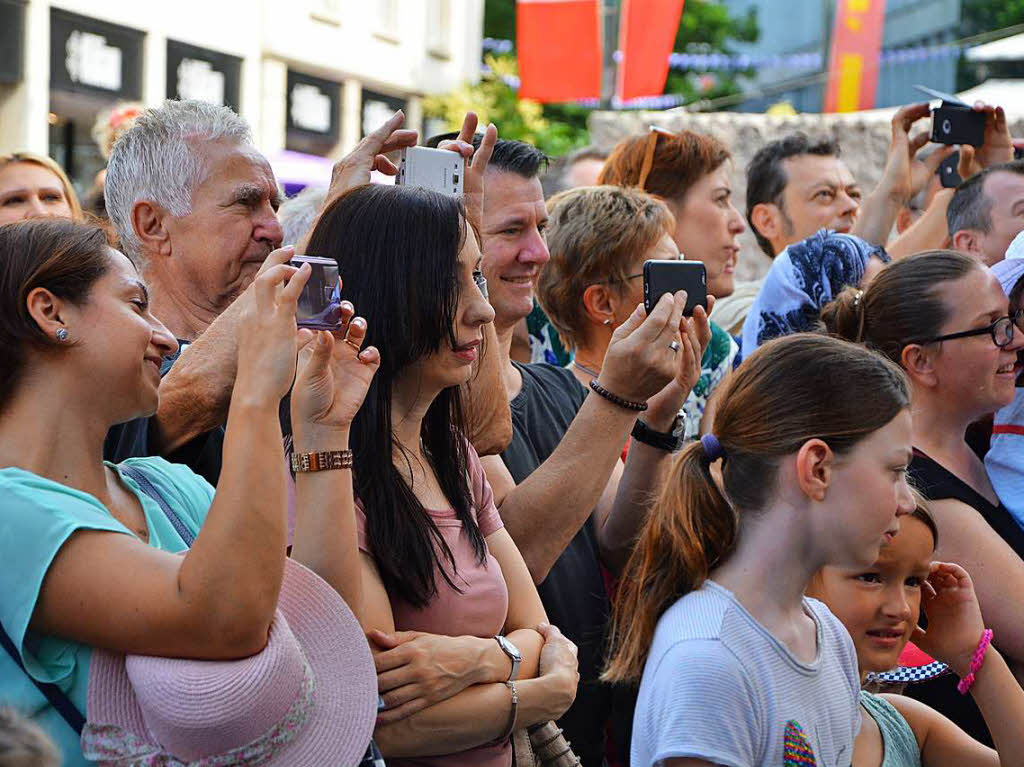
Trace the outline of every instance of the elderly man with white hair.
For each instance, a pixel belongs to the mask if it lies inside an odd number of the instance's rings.
[[[108,433],[104,457],[115,462],[131,456],[158,454],[188,465],[215,485],[219,476],[224,424],[236,370],[236,328],[251,293],[247,289],[262,266],[287,262],[294,251],[281,247],[283,233],[277,214],[281,195],[270,165],[254,146],[249,125],[229,108],[193,101],[168,101],[158,108],[145,111],[115,145],[108,164],[105,192],[106,207],[124,251],[136,263],[149,287],[152,311],[180,341],[179,357],[165,361],[157,415],[120,425]],[[328,199],[369,180],[372,169],[395,173],[395,168],[382,153],[416,144],[416,131],[400,129],[405,116],[400,112],[366,138],[335,166]],[[502,450],[500,427],[492,449]]]

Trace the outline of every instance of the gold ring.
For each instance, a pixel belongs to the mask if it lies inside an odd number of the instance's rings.
[[[355,342],[348,338],[346,338],[343,342],[353,348],[358,355],[361,351],[361,345]]]

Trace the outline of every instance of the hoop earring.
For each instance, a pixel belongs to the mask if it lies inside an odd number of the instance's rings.
[[[68,329],[61,327],[56,332],[56,337],[57,341],[63,343],[67,342],[69,336]]]

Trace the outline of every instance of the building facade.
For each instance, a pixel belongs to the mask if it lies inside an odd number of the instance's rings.
[[[745,13],[751,8],[756,8],[761,37],[757,43],[737,46],[741,52],[757,56],[777,54],[784,58],[801,54],[817,55],[824,66],[796,69],[788,67],[766,68],[759,71],[751,88],[764,90],[737,107],[739,111],[762,111],[773,103],[788,101],[800,112],[818,112],[823,108],[825,83],[822,72],[827,67],[831,29],[834,23],[836,0],[730,0],[723,1],[734,13]],[[894,106],[924,100],[912,85],[921,84],[945,92],[954,92],[958,53],[935,48],[957,40],[961,9],[961,0],[887,0],[882,51],[901,51],[901,56],[884,57],[880,67],[875,107]]]
[[[409,126],[424,129],[420,97],[451,89],[480,75],[483,0],[178,0],[174,3],[119,0],[0,0],[0,152],[26,150],[49,154],[65,166],[82,192],[104,163],[91,134],[97,115],[124,101],[153,106],[168,98],[194,98],[229,105],[250,121],[259,148],[270,158],[291,152],[333,159],[342,156],[367,132],[402,107]]]

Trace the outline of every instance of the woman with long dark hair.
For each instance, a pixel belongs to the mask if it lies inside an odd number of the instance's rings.
[[[328,205],[309,239],[307,253],[337,260],[343,283],[342,297],[367,310],[367,342],[380,350],[380,368],[352,425],[358,534],[363,560],[363,597],[356,611],[377,650],[378,684],[386,706],[374,735],[390,764],[409,764],[400,757],[417,757],[415,764],[509,765],[511,760],[510,731],[559,717],[572,701],[577,683],[573,647],[545,625],[545,613],[526,566],[499,517],[477,455],[467,441],[459,386],[468,379],[480,351],[483,326],[493,319],[479,271],[480,249],[459,200],[424,189],[367,185],[350,191]],[[299,513],[296,541],[305,529],[323,529]]]

